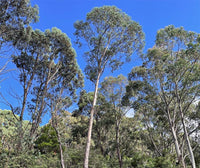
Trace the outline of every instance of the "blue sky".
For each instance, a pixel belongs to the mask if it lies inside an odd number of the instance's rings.
[[[32,5],[37,4],[39,7],[39,15],[40,17],[39,22],[33,25],[33,29],[39,29],[43,31],[46,29],[51,29],[52,27],[56,27],[60,29],[69,36],[75,49],[77,53],[77,57],[78,63],[81,69],[84,70],[85,64],[83,57],[84,48],[80,49],[75,46],[73,42],[74,38],[73,34],[75,30],[73,26],[73,23],[78,20],[84,20],[87,13],[91,11],[95,7],[99,7],[105,5],[114,5],[121,9],[130,16],[133,20],[138,22],[142,27],[145,34],[145,40],[146,44],[144,53],[148,48],[151,48],[154,44],[156,33],[159,29],[172,24],[178,27],[183,26],[186,30],[190,31],[194,31],[200,33],[200,0],[32,0]],[[20,86],[16,82],[15,72],[12,72],[12,74],[7,75],[8,79],[4,81],[0,84],[0,91],[5,93],[9,90],[10,91],[18,92],[20,90]],[[140,59],[134,54],[131,62],[124,65],[121,69],[117,71],[113,74],[109,71],[105,71],[105,75],[103,77],[111,75],[115,76],[121,74],[126,75],[131,71],[132,67],[142,64],[141,63]],[[91,92],[94,88],[88,80],[85,80],[85,89]],[[0,109],[8,108],[2,104],[0,104]],[[11,103],[18,103],[14,100],[10,99]]]
[[[121,9],[131,17],[135,21],[139,22],[142,27],[145,34],[145,40],[146,42],[145,51],[150,48],[154,45],[155,37],[156,33],[159,29],[172,24],[178,27],[183,26],[187,30],[198,32],[200,32],[200,0],[32,0],[32,4],[36,4],[39,6],[40,16],[40,21],[32,27],[37,28],[43,30],[55,27],[59,28],[68,35],[71,40],[74,47],[77,53],[77,57],[78,63],[83,71],[86,64],[85,63],[82,57],[83,55],[84,49],[79,49],[73,44],[74,38],[73,34],[75,30],[73,26],[74,22],[78,20],[84,20],[87,13],[91,11],[95,7],[99,7],[105,5],[114,5]],[[131,71],[132,67],[141,63],[139,58],[134,55],[131,63],[126,64],[118,71],[113,74],[107,71],[103,77],[109,75],[115,75],[122,74],[126,75]],[[89,83],[86,79],[86,90],[93,90],[93,87]]]

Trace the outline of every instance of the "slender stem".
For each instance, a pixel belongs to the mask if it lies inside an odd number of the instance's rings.
[[[89,160],[90,147],[91,143],[91,136],[92,132],[93,120],[94,112],[96,104],[98,93],[98,87],[101,74],[101,72],[98,73],[100,74],[98,74],[96,82],[95,87],[94,97],[90,113],[89,127],[88,130],[87,142],[85,152],[84,164],[84,168],[88,168]]]

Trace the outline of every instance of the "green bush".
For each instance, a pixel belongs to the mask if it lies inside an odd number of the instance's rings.
[[[42,154],[55,153],[59,153],[59,144],[58,139],[56,133],[56,132],[53,127],[49,124],[46,125],[42,128],[41,133],[37,140],[35,142],[35,148],[41,152]]]

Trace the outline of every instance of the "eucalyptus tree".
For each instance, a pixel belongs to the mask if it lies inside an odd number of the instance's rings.
[[[45,113],[48,109],[49,99],[52,99],[52,94],[56,94],[54,98],[59,97],[59,93],[61,94],[62,98],[67,97],[67,92],[71,96],[75,95],[75,90],[79,85],[82,81],[82,74],[77,63],[76,58],[76,54],[67,35],[60,30],[56,28],[52,28],[52,30],[47,30],[44,32],[37,30],[33,30],[28,27],[23,30],[21,39],[16,42],[16,46],[19,54],[13,56],[13,60],[17,67],[19,71],[19,79],[23,89],[22,104],[17,108],[12,108],[18,110],[13,112],[13,114],[18,113],[19,117],[20,115],[19,121],[21,124],[24,117],[25,112],[29,112],[31,115],[31,119],[30,140],[33,141],[36,135],[38,126],[41,122],[41,118]],[[23,130],[20,134],[22,140],[23,134]]]
[[[90,111],[90,119],[88,133],[86,148],[85,153],[84,167],[87,168],[88,166],[90,146],[94,112],[98,93],[98,89],[99,81],[106,67],[110,67],[112,72],[117,69],[126,61],[130,60],[130,57],[134,51],[142,52],[144,35],[141,27],[136,21],[132,21],[130,17],[119,9],[114,6],[104,6],[102,7],[97,7],[87,14],[86,21],[77,21],[74,25],[76,31],[74,33],[77,39],[76,43],[81,46],[83,41],[87,43],[88,49],[85,55],[87,65],[85,69],[85,73],[88,79],[92,81],[95,85],[94,93],[94,97],[91,110]]]
[[[134,67],[129,74],[129,83],[126,88],[126,95],[123,97],[122,104],[129,106],[134,109],[134,119],[137,115],[137,117],[140,122],[142,130],[139,130],[143,136],[143,142],[146,146],[149,151],[149,155],[154,158],[168,158],[166,157],[174,158],[174,145],[172,136],[170,136],[171,132],[168,122],[167,117],[161,107],[163,107],[163,103],[160,100],[157,94],[157,90],[150,82],[148,78],[148,72],[144,66]],[[177,126],[177,132],[181,131],[175,123],[174,127]],[[175,161],[171,160],[173,163],[175,166]]]
[[[176,28],[173,26],[168,26],[160,30],[157,33],[155,46],[151,49],[149,49],[147,54],[144,58],[143,66],[134,68],[133,69],[129,76],[130,82],[127,93],[131,93],[131,90],[140,83],[140,88],[144,87],[145,89],[134,92],[141,96],[137,96],[137,98],[141,98],[143,104],[148,103],[147,105],[152,108],[152,104],[154,104],[153,110],[158,109],[163,112],[161,113],[168,122],[168,127],[170,128],[174,143],[178,161],[184,167],[186,166],[184,161],[187,153],[184,155],[186,149],[189,154],[192,167],[196,168],[195,160],[191,143],[192,137],[189,137],[190,133],[189,134],[190,129],[187,123],[194,110],[193,106],[195,102],[199,97],[200,85],[199,74],[200,70],[199,59],[199,35],[193,32],[188,32],[182,28]],[[183,139],[179,133],[184,132],[184,137]],[[148,93],[151,89],[154,93]],[[184,143],[188,146],[185,149]]]
[[[161,100],[165,103],[165,107],[167,111],[167,113],[171,111],[168,106],[173,105],[173,115],[168,115],[168,119],[170,125],[174,123],[176,119],[180,117],[181,124],[188,150],[192,167],[194,168],[196,167],[195,160],[189,137],[189,134],[186,122],[189,117],[193,111],[192,107],[195,102],[199,97],[200,85],[200,79],[199,75],[200,71],[200,67],[199,62],[200,62],[199,55],[199,37],[196,33],[192,32],[188,32],[182,28],[176,28],[173,26],[169,26],[164,29],[161,29],[157,34],[156,45],[157,47],[155,49],[149,50],[149,60],[154,60],[159,62],[153,71],[157,71],[156,75],[159,75],[156,77],[159,81],[160,87],[160,94]],[[153,52],[162,52],[157,54]],[[173,116],[172,120],[169,118]],[[157,58],[160,56],[162,58]]]
[[[25,113],[27,109],[28,95],[32,92],[34,80],[36,79],[37,74],[40,70],[39,69],[41,65],[41,61],[43,58],[43,53],[45,53],[45,47],[46,43],[44,34],[38,30],[33,31],[31,27],[28,27],[20,30],[22,35],[21,38],[14,41],[16,49],[18,50],[18,54],[12,56],[13,61],[17,68],[19,72],[19,82],[21,83],[23,90],[23,94],[21,102],[23,102],[17,107],[13,107],[10,103],[11,111],[12,111],[14,116],[19,115],[19,120],[18,118],[19,126],[19,142],[18,147],[20,150],[21,146],[21,142],[23,138],[22,122],[24,118],[24,113]]]
[[[68,103],[69,97],[75,98],[75,93],[77,88],[83,84],[83,80],[81,71],[77,63],[75,50],[72,48],[70,40],[67,35],[57,28],[53,28],[52,30],[46,30],[44,33],[47,43],[46,47],[43,49],[48,49],[42,53],[42,59],[40,63],[39,69],[36,80],[38,81],[38,85],[34,88],[34,92],[35,98],[33,102],[34,104],[34,114],[33,123],[36,123],[36,125],[32,127],[32,131],[36,130],[39,125],[41,121],[40,119],[49,99],[48,95],[55,94],[54,98],[61,96],[65,99],[65,103]]]

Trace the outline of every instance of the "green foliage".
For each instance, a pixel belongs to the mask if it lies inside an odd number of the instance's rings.
[[[136,168],[173,168],[177,167],[175,165],[175,163],[172,156],[171,158],[167,156],[165,157],[151,157],[147,155],[140,153],[134,153],[132,158],[131,156],[131,158],[125,157],[124,166],[126,167],[130,166]]]
[[[51,154],[48,154],[44,155],[40,155],[35,157],[34,155],[34,159],[33,163],[35,163],[31,165],[31,167],[36,168],[59,168],[60,166],[60,162],[58,156],[59,155],[54,155],[52,156]]]
[[[97,7],[87,14],[86,21],[77,21],[74,25],[76,30],[74,34],[77,38],[76,43],[81,46],[84,40],[88,45],[90,50],[85,53],[86,60],[88,64],[85,69],[85,73],[88,78],[93,82],[95,82],[99,73],[101,74],[104,70],[107,65],[111,68],[112,71],[118,69],[125,61],[129,61],[131,56],[135,50],[141,53],[144,43],[144,35],[141,27],[137,22],[132,21],[130,17],[115,6],[105,6],[101,7]]]
[[[158,157],[154,159],[154,167],[157,168],[172,168],[175,167],[173,168],[177,167],[174,165],[176,165],[173,158],[165,157]]]
[[[199,62],[200,40],[200,35],[194,32],[187,32],[183,27],[177,28],[171,25],[159,30],[156,37],[155,45],[143,56],[142,51],[144,44],[144,34],[140,25],[115,6],[96,7],[88,13],[85,21],[74,22],[76,42],[80,47],[86,42],[88,47],[84,54],[87,64],[85,71],[86,77],[96,84],[96,92],[81,91],[78,103],[78,110],[74,111],[73,115],[65,110],[77,99],[76,90],[83,86],[83,75],[77,63],[75,51],[68,36],[56,27],[43,32],[37,29],[33,30],[30,25],[38,20],[38,6],[31,6],[30,0],[0,0],[0,53],[6,45],[14,47],[16,52],[12,55],[12,60],[19,71],[19,80],[23,89],[22,102],[15,107],[8,103],[12,111],[6,110],[0,110],[0,167],[11,168],[31,167],[36,168],[53,168],[60,167],[61,154],[60,145],[63,152],[62,156],[67,167],[74,168],[83,167],[84,155],[84,147],[86,143],[89,116],[93,114],[89,110],[94,108],[94,125],[92,133],[91,149],[89,167],[94,168],[114,168],[118,167],[125,168],[131,167],[138,168],[175,168],[178,155],[174,145],[176,140],[188,167],[192,162],[187,156],[189,149],[185,148],[191,143],[197,165],[200,165],[199,129],[200,105],[197,101],[200,96],[200,66]],[[122,66],[126,61],[130,61],[130,57],[135,52],[140,55],[143,60],[143,64],[132,69],[128,76],[128,80],[122,75],[115,77],[108,77],[100,84],[101,88],[97,91],[100,78],[106,68],[110,67],[112,72]],[[48,125],[40,127],[42,117],[46,112],[51,112],[52,117]],[[125,114],[133,107],[134,116],[130,118]],[[28,111],[31,116],[31,121],[25,121],[24,117]],[[92,101],[97,97],[97,103],[92,107]],[[4,71],[7,63],[0,70],[0,74]],[[171,135],[173,128],[176,135]],[[189,138],[185,141],[186,134]]]
[[[106,158],[96,150],[95,151],[91,151],[91,156],[89,157],[93,159],[90,159],[89,165],[90,167],[101,168],[109,168],[110,166],[110,165]]]
[[[111,77],[113,76],[107,77],[105,78],[103,82],[101,82],[101,86],[100,91],[102,95],[104,95],[108,102],[115,103],[113,104],[119,105],[121,104],[121,100],[123,96],[125,93],[125,88],[128,82],[126,77],[122,75],[118,75],[117,77]]]
[[[11,111],[7,110],[0,110],[0,130],[1,146],[1,152],[0,152],[2,155],[5,151],[6,153],[12,152],[14,151],[14,147],[16,142],[17,133],[16,135],[16,125],[14,123],[16,122],[16,118],[14,118]]]
[[[9,1],[3,0],[0,3],[1,8],[0,17],[1,15],[0,22],[1,24],[5,24],[12,25],[13,27],[17,25],[20,26],[26,25],[32,22],[34,22],[38,20],[38,15],[37,17],[38,11],[38,10],[37,6],[32,7],[30,1],[31,0],[13,0]],[[10,10],[7,10],[8,9]],[[15,17],[16,16],[18,17]]]
[[[71,135],[74,143],[77,144],[77,143],[80,144],[84,142],[85,142],[85,138],[87,134],[88,123],[88,119],[83,117],[84,116],[78,116],[80,117],[76,117],[76,121],[72,123],[72,127],[70,131],[71,131]]]
[[[11,0],[9,1],[5,0],[1,0],[0,3],[0,9],[1,7],[0,16],[0,42],[1,40],[0,48],[1,50],[2,44],[6,44],[6,43],[15,41],[21,38],[21,29],[28,26],[28,25],[37,21],[38,21],[38,7],[36,6],[32,7],[30,1],[31,0]]]
[[[76,167],[81,167],[83,166],[83,162],[84,150],[83,148],[79,149],[74,148],[70,149],[67,151],[68,158],[67,161],[67,166],[69,167],[73,167],[78,166]]]
[[[59,156],[53,156],[50,154],[36,156],[30,153],[25,153],[18,155],[15,154],[11,155],[6,155],[5,152],[3,157],[1,154],[0,159],[1,159],[0,166],[0,167],[11,168],[32,167],[30,168],[51,168],[60,167],[60,163],[58,157]]]
[[[200,86],[199,73],[199,57],[198,55],[199,51],[198,35],[196,33],[187,31],[182,28],[176,28],[171,25],[159,30],[156,37],[156,44],[153,48],[148,50],[147,54],[143,58],[144,64],[139,67],[134,67],[129,75],[129,84],[127,87],[127,92],[123,102],[131,104],[135,111],[143,115],[142,120],[146,126],[149,133],[150,140],[158,154],[165,153],[163,144],[168,144],[170,147],[173,143],[177,145],[176,151],[177,155],[180,155],[181,144],[186,142],[188,147],[191,144],[187,134],[192,130],[190,126],[186,124],[186,121],[196,113],[194,106],[195,101],[199,98],[199,91]],[[182,149],[185,153],[185,150],[189,150],[191,155],[192,155],[191,147]],[[173,138],[169,136],[175,128],[176,132],[172,134]],[[158,139],[161,138],[160,142],[166,142],[161,145]],[[184,132],[185,138],[181,138],[183,132]],[[173,153],[173,151],[168,151],[169,153]],[[198,121],[198,117],[194,119]],[[159,158],[157,162],[160,162]]]
[[[53,127],[49,124],[48,124],[44,126],[43,127],[41,130],[40,135],[35,142],[35,148],[40,151],[41,154],[55,153],[59,153],[59,145],[57,136],[56,132]]]
[[[21,30],[22,37],[15,42],[16,49],[18,50],[17,54],[12,56],[13,61],[19,70],[19,80],[22,85],[23,89],[22,98],[23,96],[23,103],[16,108],[14,108],[18,110],[12,112],[20,116],[20,125],[22,125],[22,120],[26,112],[29,111],[31,115],[31,126],[29,136],[30,141],[34,141],[41,119],[42,115],[46,113],[51,107],[51,112],[56,112],[64,110],[71,105],[76,98],[76,89],[83,86],[83,78],[82,73],[77,63],[76,57],[76,53],[72,47],[70,40],[67,35],[60,30],[56,28],[42,32],[39,30],[33,30],[29,27],[26,27]],[[19,138],[23,137],[23,133],[19,126]],[[21,146],[20,143],[21,140],[19,139],[19,146]],[[28,99],[28,96],[31,96],[31,99]]]

